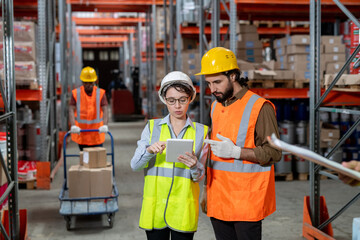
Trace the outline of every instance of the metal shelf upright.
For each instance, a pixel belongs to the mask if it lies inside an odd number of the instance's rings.
[[[330,112],[336,112],[344,114],[354,114],[359,116],[355,123],[351,126],[334,147],[325,157],[330,158],[333,154],[344,142],[352,133],[360,123],[360,116],[358,111],[347,109],[342,109],[331,107],[324,107],[324,101],[353,59],[360,50],[360,44],[341,69],[327,90],[321,95],[320,80],[320,49],[321,27],[321,0],[310,0],[310,58],[311,62],[310,95],[310,148],[311,150],[319,153],[320,133],[320,119],[319,114],[321,111]],[[314,228],[321,230],[334,220],[353,203],[360,198],[360,193],[359,193],[334,215],[324,222],[320,222],[321,213],[320,198],[320,181],[319,174],[323,173],[320,166],[310,162],[310,214],[312,222]],[[336,4],[344,13],[349,18],[360,28],[360,23],[345,7],[339,0],[333,0]],[[338,178],[330,174],[326,174],[334,179]]]
[[[55,45],[56,37],[54,20],[56,15],[55,13],[56,5],[54,0],[49,1],[45,0],[38,0],[38,42],[37,40],[38,48],[38,68],[39,84],[42,88],[42,99],[40,102],[40,117],[41,133],[40,131],[41,139],[41,161],[44,162],[49,161],[53,167],[56,159],[57,161],[57,153],[58,131],[56,121],[56,102],[57,98],[56,93],[54,67]]]
[[[5,172],[8,185],[6,190],[0,198],[1,204],[8,197],[9,218],[7,219],[9,228],[9,234],[7,234],[4,226],[0,222],[0,230],[3,236],[7,239],[18,239],[20,230],[19,221],[18,196],[18,176],[17,171],[18,167],[17,152],[17,141],[16,108],[16,91],[14,61],[13,20],[13,0],[9,0],[7,1],[1,1],[2,11],[3,33],[3,42],[4,48],[3,52],[4,70],[4,81],[0,80],[0,86],[1,94],[4,105],[4,114],[0,116],[0,121],[5,122],[6,128],[6,158],[4,158],[0,152],[0,162]]]

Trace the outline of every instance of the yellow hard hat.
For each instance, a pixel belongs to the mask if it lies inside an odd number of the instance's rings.
[[[221,47],[216,47],[211,49],[202,57],[201,64],[201,72],[194,75],[206,75],[219,73],[228,71],[234,69],[239,69],[237,62],[236,56],[235,55],[231,50]]]
[[[95,69],[91,67],[84,67],[81,72],[80,77],[81,81],[86,82],[95,82],[97,79],[97,77]]]

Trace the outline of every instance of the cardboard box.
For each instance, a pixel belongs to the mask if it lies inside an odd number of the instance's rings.
[[[276,49],[275,52],[276,50],[276,55],[282,56],[287,54],[286,47],[278,47],[280,48],[276,48]]]
[[[112,177],[112,166],[109,166],[109,167],[93,169],[89,169],[90,177],[90,187],[91,185],[90,192],[90,196],[93,197],[106,197],[111,196],[112,192],[112,184],[113,186]]]
[[[288,63],[302,63],[307,62],[305,63],[310,63],[310,54],[290,54],[292,55],[288,55]]]
[[[91,148],[84,148],[83,151],[83,163],[84,167],[91,168],[101,168],[106,167],[106,149],[102,147],[95,147]]]
[[[197,47],[198,39],[188,38],[181,38],[181,49],[184,50],[192,50],[197,49]],[[199,50],[198,51],[199,53]]]
[[[325,73],[328,74],[333,74],[338,73],[345,64],[345,62],[331,62],[333,63],[329,62],[331,63],[326,63]]]
[[[290,63],[288,65],[289,70],[296,71],[310,71],[310,62],[304,61],[306,62],[302,62]]]
[[[238,32],[239,34],[250,33],[257,33],[257,27],[254,25],[243,24],[239,24],[239,32]]]
[[[288,45],[286,48],[287,54],[293,54],[310,53],[310,46],[308,45]]]
[[[338,141],[340,137],[340,129],[336,128],[334,125],[326,123],[322,123],[321,125],[320,134],[320,148],[334,147]]]
[[[286,47],[287,43],[287,39],[285,36],[284,38],[276,39],[275,41],[274,48],[277,48]]]
[[[343,44],[325,44],[324,47],[324,53],[344,53],[345,55],[345,45]]]
[[[255,70],[254,64],[240,59],[238,59],[237,62],[240,69],[242,71]]]
[[[276,75],[273,76],[273,79],[280,80],[290,80],[294,79],[294,71],[286,70],[275,70]]]
[[[14,49],[15,61],[36,61],[36,52],[35,41],[31,42],[14,42]],[[0,47],[0,60],[4,59],[3,58],[3,45],[1,42]]]
[[[277,61],[275,63],[275,70],[284,70],[288,69],[288,65],[287,62],[283,62]]]
[[[259,39],[259,35],[254,33],[250,33],[252,34],[241,34],[237,35],[237,49],[257,48],[262,48],[262,44],[260,40]],[[228,46],[227,48],[231,47],[230,46],[230,44],[228,40],[225,44],[229,45]]]
[[[245,56],[246,57],[250,57],[261,56],[262,58],[262,48],[250,48],[246,49],[238,49],[237,54],[238,58],[239,56],[240,58]]]
[[[83,166],[83,151],[80,151],[79,154],[79,165],[82,166]]]
[[[200,72],[201,66],[201,58],[198,50],[187,50],[182,52],[182,71],[189,75],[191,77],[193,77],[195,73],[196,73]]]
[[[74,165],[72,166],[71,166],[68,172],[68,177],[69,197],[71,198],[75,198],[90,197],[90,173],[89,169],[79,165]]]
[[[310,43],[310,36],[308,35],[294,35],[287,38],[287,45],[309,45]]]
[[[5,185],[3,184],[7,183],[7,179],[6,176],[5,171],[1,164],[0,165],[0,186]],[[7,161],[7,160],[6,156],[4,156],[4,158],[5,164]],[[6,155],[7,154],[2,154],[4,155]]]
[[[310,71],[300,70],[298,70],[294,72],[295,81],[296,80],[305,80],[310,79],[311,74]]]
[[[100,168],[106,167],[107,165],[107,155],[106,148],[102,147],[95,147],[95,150],[96,148],[98,154],[97,157],[97,166]]]
[[[360,85],[360,74],[343,74],[340,78],[335,85],[336,86],[344,87],[348,87],[352,85]],[[326,86],[331,84],[335,78],[336,76],[336,74],[325,74],[325,84]]]
[[[325,36],[321,36],[321,43],[324,44],[341,44],[342,42],[342,36],[329,36],[323,35]]]
[[[338,53],[340,54],[329,53],[325,53],[320,56],[321,60],[321,62],[344,62],[346,61],[346,57],[344,52],[343,54]]]
[[[83,151],[83,165],[88,168],[97,168],[97,162],[98,154],[96,149],[94,148],[84,148]]]
[[[35,38],[36,26],[34,22],[28,21],[14,21],[13,24],[13,29],[14,41],[25,41],[23,42],[29,41],[31,41],[29,42],[37,40]],[[3,26],[1,21],[0,23],[0,35],[2,39],[3,37]]]
[[[263,57],[261,56],[241,56],[243,57],[238,56],[237,58],[243,60],[254,63],[261,63],[263,61]]]
[[[251,80],[256,80],[256,79],[260,80],[264,80],[273,79],[273,76],[276,75],[275,71],[269,70],[249,70],[248,73],[248,78]]]

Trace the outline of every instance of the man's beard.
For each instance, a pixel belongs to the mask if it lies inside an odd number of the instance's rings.
[[[223,95],[218,96],[214,95],[216,93],[219,93],[217,92],[213,93],[214,96],[215,96],[216,100],[221,103],[224,103],[225,101],[233,96],[233,92],[234,90],[232,84],[229,82],[228,86],[225,91],[224,93],[220,93]]]

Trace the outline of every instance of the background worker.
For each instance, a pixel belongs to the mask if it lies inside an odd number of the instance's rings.
[[[71,91],[72,92],[69,109],[69,118],[71,126],[70,132],[72,133],[72,140],[78,144],[81,151],[82,151],[84,147],[89,147],[102,146],[102,144],[105,140],[105,135],[108,131],[108,104],[105,93],[105,90],[98,88],[95,84],[98,78],[95,70],[91,67],[85,67],[81,70],[80,78],[82,82],[82,86]],[[99,132],[80,132],[81,129],[98,129]]]
[[[211,113],[212,125],[211,140],[204,140],[211,145],[211,152],[209,164],[207,168],[207,180],[205,189],[207,193],[207,214],[210,218],[217,240],[230,239],[261,239],[261,232],[262,220],[276,210],[275,191],[274,163],[280,160],[282,155],[281,151],[271,147],[265,138],[273,133],[279,137],[274,105],[269,101],[248,90],[247,83],[247,78],[242,78],[234,53],[226,48],[217,47],[210,50],[202,57],[201,66],[201,72],[195,75],[205,75],[205,79],[212,93],[216,99],[212,104]],[[203,207],[206,202],[202,202]]]
[[[131,162],[131,168],[135,171],[139,171],[144,169],[144,189],[142,206],[139,223],[139,227],[144,229],[149,240],[169,240],[171,235],[171,240],[189,240],[193,239],[194,233],[197,229],[199,209],[199,193],[200,191],[198,182],[202,180],[204,176],[204,164],[206,159],[208,148],[204,147],[204,140],[207,136],[208,132],[208,127],[202,124],[193,122],[187,115],[187,111],[191,102],[195,99],[196,91],[190,78],[184,72],[174,71],[166,75],[162,80],[159,92],[159,98],[167,107],[169,114],[162,119],[154,119],[149,121],[146,125],[141,135],[141,139],[137,143],[137,148]],[[180,155],[175,163],[170,162],[166,162],[166,140],[171,139],[190,139],[194,140],[193,151]]]

